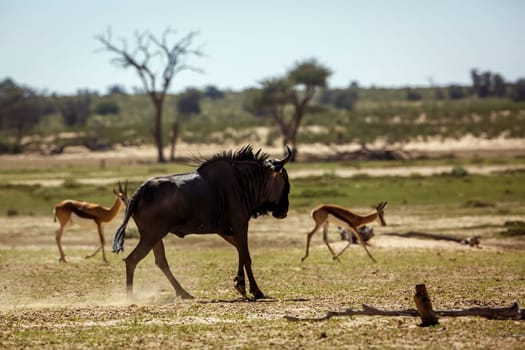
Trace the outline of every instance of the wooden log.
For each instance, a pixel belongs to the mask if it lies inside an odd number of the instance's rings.
[[[419,326],[425,327],[435,325],[439,323],[436,315],[432,307],[432,304],[427,292],[425,284],[417,284],[416,287],[416,292],[414,296],[414,301],[418,310],[422,322]]]
[[[477,316],[482,317],[487,319],[500,320],[525,320],[525,309],[521,309],[518,301],[514,301],[509,307],[477,307],[469,308],[458,310],[447,310],[435,311],[441,316],[457,317],[462,316]]]
[[[475,247],[479,248],[480,240],[480,236],[473,236],[466,238],[455,237],[450,235],[436,234],[423,232],[413,231],[409,231],[404,233],[396,232],[392,232],[382,234],[388,236],[394,236],[408,238],[419,238],[426,239],[441,240],[450,241],[471,246],[471,247]]]
[[[323,321],[338,316],[355,316],[359,315],[372,316],[399,316],[420,317],[422,321],[421,326],[438,325],[438,316],[443,317],[477,316],[493,320],[521,320],[525,321],[525,309],[521,308],[517,299],[508,307],[475,307],[457,310],[433,310],[431,301],[424,284],[420,284],[416,286],[416,292],[414,299],[417,309],[391,310],[382,310],[362,303],[362,310],[357,310],[347,309],[340,311],[328,311],[324,316],[318,317],[298,317],[286,315],[284,318],[290,321]]]
[[[441,317],[465,317],[469,316],[480,317],[493,320],[525,320],[525,310],[520,307],[518,301],[514,301],[509,307],[478,307],[455,310],[436,310],[435,314]],[[327,320],[333,317],[346,316],[383,316],[398,317],[402,316],[415,317],[419,317],[419,311],[415,309],[389,310],[379,309],[369,305],[363,304],[361,310],[346,309],[341,311],[328,311],[324,316],[318,317],[299,317],[287,315],[283,317],[290,321],[322,321]]]

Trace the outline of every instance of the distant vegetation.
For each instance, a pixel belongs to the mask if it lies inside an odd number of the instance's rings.
[[[339,144],[354,142],[365,144],[381,139],[387,144],[431,137],[456,138],[469,134],[479,137],[525,137],[525,78],[513,83],[506,82],[497,74],[472,70],[471,74],[473,82],[471,86],[415,87],[399,88],[361,87],[355,81],[346,88],[325,88],[316,92],[306,109],[297,138],[298,144],[317,142]],[[104,95],[93,91],[79,91],[76,95],[68,96],[40,93],[31,88],[19,85],[10,78],[0,82],[0,154],[34,151],[46,154],[63,152],[65,148],[74,145],[82,145],[92,150],[108,149],[118,144],[125,145],[155,144],[152,131],[154,112],[148,96],[138,93],[131,94],[118,85],[112,85]],[[222,91],[213,85],[201,89],[189,89],[183,93],[167,95],[164,106],[163,133],[166,140],[172,139],[175,130],[179,140],[192,143],[256,142],[262,144],[281,144],[282,136],[276,121],[270,118],[260,118],[250,105],[255,91],[262,91],[264,87],[240,91]],[[269,133],[259,137],[253,133],[253,127],[268,127]]]

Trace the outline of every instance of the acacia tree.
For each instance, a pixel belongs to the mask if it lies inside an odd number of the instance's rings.
[[[105,35],[96,36],[97,40],[103,45],[103,49],[112,53],[116,56],[112,59],[112,63],[123,68],[133,67],[141,80],[144,91],[150,98],[154,108],[154,122],[153,135],[158,153],[157,161],[161,163],[165,162],[163,149],[164,145],[162,129],[163,106],[166,95],[174,76],[184,70],[201,71],[196,68],[187,64],[186,59],[190,56],[202,56],[201,50],[193,48],[193,42],[196,32],[191,32],[173,44],[168,44],[168,36],[174,32],[168,28],[164,32],[160,40],[148,32],[135,34],[135,45],[133,49],[128,48],[126,40],[120,38],[120,45],[114,44],[110,31]]]
[[[42,98],[35,91],[30,88],[18,85],[10,79],[6,79],[0,82],[0,132],[13,133],[15,137],[15,145],[17,149],[21,147],[22,138],[38,123],[43,112],[42,103]]]
[[[309,59],[304,61],[296,63],[294,67],[282,78],[272,78],[261,81],[261,89],[253,95],[250,105],[250,109],[258,115],[271,115],[275,120],[281,132],[284,150],[287,144],[291,144],[292,150],[292,156],[291,161],[295,161],[296,156],[298,152],[297,148],[296,137],[308,104],[310,102],[318,88],[326,87],[328,78],[331,74],[330,70],[313,59]]]

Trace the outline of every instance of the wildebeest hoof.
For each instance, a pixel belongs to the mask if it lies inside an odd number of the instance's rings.
[[[252,292],[253,296],[253,300],[265,299],[266,298],[264,294],[259,290],[258,291]]]
[[[246,298],[246,291],[245,286],[236,285],[234,286],[236,290],[239,294],[245,298]]]
[[[194,299],[194,297],[190,294],[186,292],[182,292],[184,293],[177,293],[178,296],[182,299]]]
[[[246,297],[246,289],[245,285],[244,280],[242,280],[237,277],[235,277],[234,280],[234,282],[236,282],[235,286],[234,286],[238,293],[240,293],[245,299]]]

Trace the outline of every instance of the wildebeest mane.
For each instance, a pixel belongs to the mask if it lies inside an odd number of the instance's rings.
[[[262,163],[268,159],[269,155],[260,149],[254,153],[252,145],[248,144],[239,149],[235,151],[231,150],[218,153],[214,155],[208,159],[203,159],[200,165],[198,166],[197,171],[203,167],[207,165],[216,161],[227,160],[225,161],[236,162],[249,161]]]
[[[245,163],[252,164],[256,167],[250,167],[243,170],[239,168],[235,168],[235,176],[241,185],[245,190],[241,191],[243,201],[248,206],[256,201],[257,193],[261,189],[261,184],[267,181],[264,174],[263,168],[269,165],[267,162],[270,156],[261,150],[254,152],[252,145],[248,144],[235,151],[230,150],[215,154],[210,159],[204,159],[196,171],[199,172],[205,167],[210,166],[219,161],[225,161],[229,163]],[[288,203],[281,201],[278,205],[270,202],[265,202],[251,210],[251,215],[254,219],[259,216],[267,215],[275,210],[284,206],[288,209]],[[286,171],[283,167],[283,172],[286,178],[285,190],[282,197],[287,199],[290,188]]]

